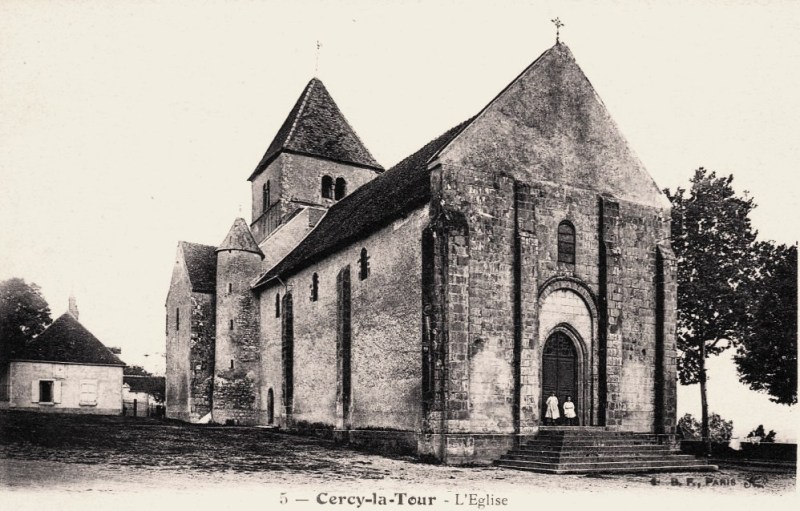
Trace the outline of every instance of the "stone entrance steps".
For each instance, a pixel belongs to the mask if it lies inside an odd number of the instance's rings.
[[[576,473],[705,471],[716,471],[717,467],[693,456],[683,454],[667,445],[658,443],[659,436],[651,434],[613,431],[602,428],[584,427],[542,427],[535,439],[504,455],[496,464],[507,468],[557,474]]]

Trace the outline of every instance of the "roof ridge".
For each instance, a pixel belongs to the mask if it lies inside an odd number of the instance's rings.
[[[307,104],[308,99],[314,86],[316,81],[319,81],[315,78],[313,78],[306,87],[302,96],[302,101],[296,113],[291,127],[282,145],[287,145],[291,139],[296,129],[298,123]]]
[[[384,169],[371,153],[319,78],[314,77],[310,80],[281,125],[255,169],[248,178],[250,182],[283,152],[300,154],[321,158],[370,169],[381,173]]]
[[[415,151],[398,162],[389,169],[362,185],[339,201],[333,204],[326,212],[340,208],[342,204],[346,204],[354,195],[357,198],[359,194],[368,193],[374,186],[378,186],[383,182],[378,180],[385,180],[388,175],[389,180],[398,170],[402,168],[401,166],[420,154],[424,152],[429,145],[434,144],[456,128],[462,128],[458,132],[470,121],[475,117],[471,117],[428,141]],[[450,141],[442,141],[442,146],[446,145]]]
[[[482,107],[480,111],[469,119],[447,144],[444,144],[430,159],[428,163],[436,159],[442,151],[462,133],[466,130],[469,125],[488,110],[490,106],[494,104],[500,97],[523,77],[531,69],[541,61],[545,56],[558,47],[562,47],[572,56],[571,52],[566,44],[558,42],[543,52],[531,63],[527,66],[510,82],[486,104]]]
[[[254,253],[258,255],[263,259],[264,255],[258,246],[245,219],[241,217],[237,217],[234,221],[226,236],[219,246],[215,248],[215,253],[227,250],[234,250]]]
[[[186,272],[192,291],[206,293],[215,291],[216,285],[216,246],[183,241],[179,241],[180,254],[182,254],[182,262]]]
[[[358,134],[354,127],[352,126],[347,118],[343,113],[336,102],[327,90],[321,80],[317,78],[313,79],[321,84],[331,98],[332,103],[340,115],[341,120],[342,120],[352,133],[355,136],[356,140],[366,152],[370,159],[371,159],[377,163],[377,161],[370,151],[366,146],[361,138]],[[352,163],[358,163],[356,162],[349,162]]]
[[[429,153],[448,143],[472,118],[470,118],[439,135],[383,173],[363,185],[329,208],[314,228],[287,254],[279,261],[252,281],[251,288],[259,288],[277,276],[294,273],[344,245],[355,241],[401,214],[419,206],[430,199],[430,172],[427,168]]]
[[[192,242],[184,240],[179,240],[179,244],[191,245],[196,246],[205,247],[216,248],[216,246],[203,243]]]
[[[70,312],[65,312],[54,321],[42,332],[38,335],[14,357],[19,360],[80,363],[122,366],[126,365],[121,360],[76,318]]]

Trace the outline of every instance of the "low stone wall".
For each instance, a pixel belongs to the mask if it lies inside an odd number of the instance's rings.
[[[741,443],[741,450],[731,449],[728,443],[720,443],[714,442],[712,445],[712,456],[719,458],[738,460],[762,460],[785,461],[797,461],[797,444],[791,443]],[[680,442],[680,448],[683,453],[696,455],[700,456],[705,455],[705,446],[703,442],[698,440],[684,440]]]
[[[797,444],[791,443],[742,443],[740,452],[742,457],[747,459],[764,460],[797,461]]]

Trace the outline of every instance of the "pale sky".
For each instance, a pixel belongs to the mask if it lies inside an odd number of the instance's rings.
[[[68,294],[74,289],[83,322],[105,345],[122,347],[124,361],[163,371],[165,299],[178,240],[218,245],[239,212],[250,221],[248,178],[309,78],[318,75],[373,155],[387,168],[452,126],[476,113],[555,40],[551,19],[557,16],[565,23],[561,35],[659,187],[686,186],[694,169],[701,166],[735,176],[734,188],[751,192],[759,206],[752,217],[763,238],[789,243],[797,240],[800,85],[800,3],[760,1],[588,2],[563,1],[313,1],[277,2],[169,1],[57,1],[3,0],[0,4],[0,280],[16,275],[40,285],[56,317],[66,310]],[[323,44],[315,72],[316,40]]]

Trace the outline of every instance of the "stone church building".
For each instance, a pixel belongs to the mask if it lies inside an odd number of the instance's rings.
[[[559,43],[547,50],[479,112],[387,170],[375,161],[319,80],[311,79],[251,175],[252,223],[237,219],[218,247],[179,242],[167,303],[167,416],[188,421],[277,426],[291,430],[316,430],[350,443],[391,446],[453,464],[493,461],[543,428],[546,398],[553,392],[562,404],[571,395],[579,426],[668,435],[674,432],[676,411],[675,262],[670,246],[670,205],[622,135],[566,45]]]

